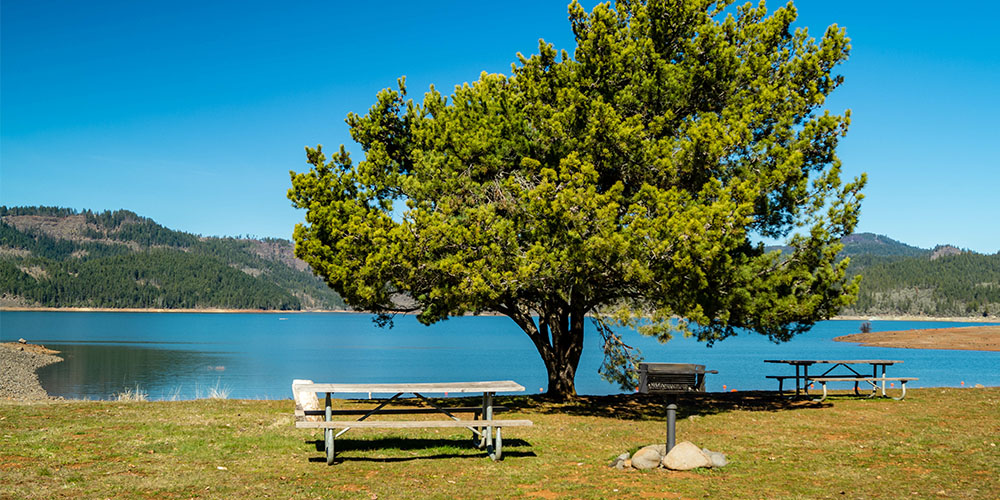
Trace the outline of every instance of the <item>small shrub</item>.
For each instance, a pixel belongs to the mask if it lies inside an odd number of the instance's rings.
[[[870,321],[866,321],[862,323],[861,322],[860,329],[861,333],[870,333],[872,328],[871,322]]]
[[[207,398],[212,399],[228,399],[231,391],[230,387],[224,387],[220,386],[220,380],[217,380],[215,386],[208,389]]]
[[[231,392],[229,388],[221,388],[217,386],[216,387],[210,388],[208,394],[208,399],[228,399],[230,392]]]
[[[135,389],[127,388],[121,392],[113,395],[114,400],[125,402],[143,402],[148,401],[148,394],[140,389],[138,385],[136,385]]]

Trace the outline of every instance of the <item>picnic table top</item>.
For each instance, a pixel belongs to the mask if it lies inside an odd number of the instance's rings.
[[[827,364],[861,364],[888,365],[902,363],[904,362],[900,360],[871,360],[865,359],[867,360],[763,360],[767,363],[780,363],[796,365]]]
[[[328,383],[294,384],[294,390],[299,391],[341,393],[469,393],[500,392],[522,392],[526,389],[512,380],[502,381],[450,382],[438,383]]]

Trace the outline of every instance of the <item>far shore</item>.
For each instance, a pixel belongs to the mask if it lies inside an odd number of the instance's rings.
[[[275,310],[253,309],[217,309],[183,308],[172,309],[158,308],[110,308],[88,307],[5,307],[0,307],[0,312],[8,311],[49,312],[115,312],[138,313],[199,313],[230,314],[249,313],[280,314],[325,313],[363,313],[363,312],[345,309],[337,310]]]
[[[965,317],[939,317],[912,315],[875,315],[869,316],[844,315],[831,318],[835,320],[870,321],[925,321],[948,322],[990,323],[1000,323],[1000,317],[994,316],[984,317],[980,315]]]
[[[175,309],[157,308],[113,308],[91,307],[37,307],[15,306],[0,306],[0,312],[9,311],[68,312],[120,312],[143,313],[198,313],[231,314],[249,313],[278,314],[331,313],[372,314],[366,311],[360,311],[348,309],[275,310],[253,309],[192,308],[179,308]],[[843,315],[830,318],[836,321],[923,321],[946,322],[989,323],[1000,323],[1000,317],[993,316],[987,317],[978,316],[960,317],[940,317],[909,315],[873,315],[869,316]],[[499,313],[480,313],[481,316],[493,316]],[[412,312],[401,312],[398,314],[417,314]]]

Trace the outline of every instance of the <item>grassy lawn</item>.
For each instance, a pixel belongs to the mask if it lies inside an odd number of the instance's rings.
[[[511,428],[504,433],[504,461],[495,463],[471,446],[468,430],[440,429],[351,431],[337,441],[338,464],[327,467],[317,446],[322,432],[293,427],[291,401],[205,400],[178,402],[86,402],[20,403],[0,402],[0,498],[448,498],[992,498],[1000,491],[1000,388],[979,389],[913,389],[904,401],[833,398],[821,404],[778,399],[771,393],[710,394],[680,402],[677,437],[728,455],[729,467],[693,472],[613,470],[607,464],[620,453],[665,440],[665,417],[660,401],[641,397],[591,397],[567,404],[553,404],[529,397],[499,398],[510,410],[502,418],[529,418],[535,427]]]

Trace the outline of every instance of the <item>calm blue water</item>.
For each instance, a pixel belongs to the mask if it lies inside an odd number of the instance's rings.
[[[511,379],[535,393],[547,385],[544,365],[529,339],[507,317],[461,317],[425,328],[411,316],[398,316],[393,330],[375,328],[368,315],[328,313],[276,314],[17,312],[0,312],[0,341],[14,341],[21,337],[60,351],[66,361],[43,368],[38,374],[48,393],[69,398],[105,399],[127,388],[139,387],[153,399],[188,399],[207,396],[213,388],[228,392],[230,398],[290,398],[290,381],[297,378],[325,382],[426,382]],[[764,359],[898,359],[905,363],[889,368],[888,375],[920,377],[910,387],[969,386],[978,383],[989,386],[1000,386],[1000,352],[988,352],[875,348],[833,341],[832,337],[859,332],[860,321],[825,321],[788,343],[775,344],[754,333],[719,341],[712,349],[692,339],[676,338],[665,344],[631,333],[625,339],[641,349],[647,361],[698,363],[720,372],[707,378],[708,391],[774,389],[777,384],[763,376],[792,371],[789,367],[762,363]],[[597,369],[601,362],[600,337],[588,327],[587,341],[576,380],[579,394],[614,394],[622,391],[599,378]],[[968,325],[964,323],[874,321],[872,331],[882,331]]]

